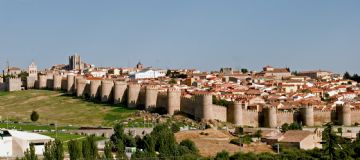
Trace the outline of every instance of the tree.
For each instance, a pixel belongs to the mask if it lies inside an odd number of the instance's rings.
[[[121,124],[116,124],[114,127],[114,133],[110,138],[110,139],[116,147],[120,140],[121,141],[123,142],[121,143],[125,143],[122,141],[124,141],[126,136],[124,132],[124,126]]]
[[[169,82],[169,84],[176,84],[177,83],[175,79],[173,77]]]
[[[161,125],[157,125],[153,130],[150,135],[154,138],[155,146],[156,151],[158,151],[162,157],[171,156],[175,156],[177,152],[177,145],[174,134],[171,130],[168,124],[159,124]]]
[[[288,128],[288,130],[302,130],[302,128],[301,124],[300,124],[296,122],[292,123],[291,123]]]
[[[343,76],[343,79],[351,79],[352,78],[350,74],[346,71]]]
[[[108,142],[105,142],[104,153],[105,158],[108,159],[113,159],[112,150],[112,145],[110,141],[106,141]]]
[[[281,127],[280,131],[281,129],[281,133],[282,131],[284,133],[288,131],[289,129],[289,124],[288,123],[284,123]]]
[[[24,152],[24,156],[23,160],[38,160],[38,158],[36,154],[35,155],[35,151],[34,144],[30,144],[30,148],[28,149]]]
[[[45,150],[43,154],[44,156],[44,160],[63,160],[64,158],[64,154],[63,145],[61,141],[57,139],[54,140],[56,141],[52,141],[45,144]]]
[[[336,154],[336,148],[337,140],[336,135],[333,131],[333,124],[330,122],[325,125],[326,126],[323,132],[323,141],[325,141],[324,145],[324,149],[325,153],[329,156],[330,160],[333,160],[335,158]]]
[[[18,79],[19,77],[22,81],[26,81],[26,80],[29,74],[27,73],[29,72],[23,71],[22,70],[20,74],[18,74]]]
[[[172,71],[171,70],[167,70],[166,75],[166,76],[171,77],[172,73]]]
[[[144,139],[144,150],[149,153],[155,155],[155,141],[153,137],[149,135],[145,135],[143,139]]]
[[[175,133],[179,132],[181,127],[180,123],[172,123],[171,125],[171,129],[173,133]]]
[[[82,142],[82,148],[83,158],[87,160],[94,160],[98,158],[98,152],[96,143],[95,139],[95,135],[90,135],[92,136],[88,136],[85,141]]]
[[[74,140],[70,140],[68,143],[68,147],[70,158],[70,160],[81,160],[82,158],[82,152],[81,143],[79,143],[79,141]]]
[[[30,114],[31,121],[35,122],[38,121],[39,117],[39,115],[36,111],[32,111],[31,116]]]
[[[248,69],[244,68],[242,68],[241,71],[243,73],[248,73]]]
[[[126,157],[125,152],[125,147],[122,141],[119,141],[116,146],[117,149],[116,154],[117,159],[124,159]]]

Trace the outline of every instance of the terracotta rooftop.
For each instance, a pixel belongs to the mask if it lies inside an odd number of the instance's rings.
[[[283,134],[283,136],[278,140],[281,142],[300,142],[312,134],[314,134],[310,131],[296,130],[290,130]]]

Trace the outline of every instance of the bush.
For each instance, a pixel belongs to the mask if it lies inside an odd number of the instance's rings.
[[[229,153],[228,152],[224,150],[224,151],[217,153],[216,158],[215,156],[215,160],[229,160],[230,158]]]
[[[196,154],[194,153],[198,153],[198,150],[194,142],[188,139],[184,140],[180,142],[180,146],[188,147],[187,148],[191,151],[189,152]]]
[[[35,122],[38,121],[39,117],[39,114],[35,111],[33,111],[30,116],[31,120],[31,121]]]

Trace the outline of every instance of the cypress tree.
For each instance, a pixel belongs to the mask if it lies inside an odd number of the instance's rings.
[[[79,141],[74,140],[70,140],[68,143],[68,147],[70,158],[70,160],[81,160],[82,158],[82,150],[81,143],[79,143]]]

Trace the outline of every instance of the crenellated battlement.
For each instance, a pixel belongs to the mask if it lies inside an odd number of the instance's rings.
[[[293,111],[277,111],[277,114],[282,115],[292,115],[296,113]]]
[[[159,86],[157,85],[147,85],[146,88],[146,90],[158,90],[159,88]]]
[[[136,83],[129,83],[128,86],[131,87],[139,87],[140,89],[141,85],[142,84]]]
[[[210,97],[214,96],[210,93],[206,92],[201,92],[203,93],[198,93],[194,94],[196,98],[197,97]]]
[[[168,92],[180,92],[181,94],[181,90],[173,87],[169,87],[171,88],[168,88]]]
[[[112,84],[110,85],[114,84],[113,80],[102,80],[101,83],[104,84]]]
[[[243,112],[254,113],[262,113],[256,110],[252,110],[244,109]]]
[[[316,112],[321,113],[327,113],[336,112],[336,110],[314,110],[314,113],[318,113]]]
[[[194,96],[190,98],[186,97],[181,97],[181,101],[185,101],[190,102],[195,104],[196,102],[196,100]]]
[[[128,84],[124,81],[114,81],[114,85],[126,85]]]

